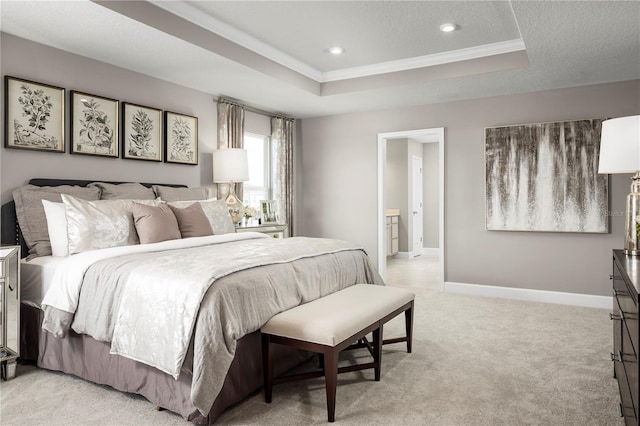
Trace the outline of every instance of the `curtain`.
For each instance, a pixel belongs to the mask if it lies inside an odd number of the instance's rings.
[[[218,117],[218,149],[229,148],[244,148],[244,124],[245,112],[242,106],[229,103],[220,98],[217,105]],[[229,193],[229,189],[227,184],[218,184],[218,198],[225,199]],[[243,182],[235,183],[235,193],[241,202],[243,198]]]
[[[294,124],[294,120],[277,117],[271,118],[271,125],[272,133],[271,138],[273,153],[273,186],[274,198],[277,202],[278,210],[280,217],[280,221],[288,224],[287,232],[289,236],[294,235],[294,203],[295,199],[294,182],[294,137],[293,132]]]

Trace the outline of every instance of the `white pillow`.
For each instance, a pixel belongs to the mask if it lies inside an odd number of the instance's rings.
[[[217,235],[236,232],[235,227],[230,216],[228,207],[225,201],[213,199],[198,201],[178,201],[168,202],[169,205],[180,208],[184,208],[196,202],[200,203],[213,231],[214,235]]]
[[[110,200],[88,201],[62,194],[62,198],[66,209],[67,231],[69,254],[112,247],[138,244],[139,240],[134,224],[132,210],[134,202],[155,206],[161,201],[151,200]]]
[[[64,257],[69,255],[68,247],[67,226],[65,205],[62,203],[53,202],[45,200],[42,200],[46,218],[49,237],[51,244],[52,255],[58,257]]]

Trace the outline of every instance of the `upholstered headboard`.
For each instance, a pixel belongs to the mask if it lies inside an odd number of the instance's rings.
[[[19,244],[21,248],[22,257],[28,256],[28,251],[17,221],[15,207],[15,203],[13,200],[1,206],[1,213],[0,242],[4,245],[12,245]],[[37,186],[56,186],[67,185],[86,186],[93,182],[101,182],[115,184],[128,183],[126,182],[108,181],[86,180],[57,179],[41,178],[35,178],[28,181],[29,184]],[[149,187],[156,185],[175,187],[187,187],[187,185],[177,184],[155,183],[140,183],[145,186]]]

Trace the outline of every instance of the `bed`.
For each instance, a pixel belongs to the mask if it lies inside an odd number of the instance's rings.
[[[383,284],[381,279],[363,250],[345,242],[306,238],[274,239],[253,233],[228,234],[151,244],[142,244],[83,252],[66,257],[38,256],[22,263],[21,358],[36,361],[39,367],[64,372],[123,391],[142,395],[155,405],[172,411],[197,424],[212,424],[227,407],[242,400],[262,386],[259,327],[275,313],[323,296],[360,282]],[[29,253],[16,220],[15,206],[12,202],[2,206],[2,244],[22,244],[24,253]],[[276,375],[284,372],[310,357],[306,352],[280,347],[275,354]],[[69,295],[76,275],[82,275],[73,312],[67,312],[67,300],[59,301],[60,292],[50,290],[62,286]],[[87,186],[89,181],[34,179],[29,184],[41,187],[68,185]],[[153,270],[167,277],[177,274],[151,291],[143,284]],[[170,306],[157,293],[172,293]],[[185,285],[190,291],[175,291]],[[214,284],[201,284],[209,278]]]

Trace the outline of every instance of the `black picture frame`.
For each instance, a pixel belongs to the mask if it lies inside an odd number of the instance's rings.
[[[198,117],[168,111],[164,111],[164,161],[167,163],[174,163],[192,165],[198,165]]]
[[[75,154],[119,158],[120,154],[119,131],[119,100],[72,90],[70,94],[70,153]]]
[[[5,76],[4,82],[5,94],[5,114],[4,118],[5,134],[4,147],[6,148],[61,153],[65,153],[65,89],[61,87],[10,76]]]
[[[126,102],[122,102],[121,129],[121,157],[125,159],[133,159],[137,160],[163,162],[163,145],[162,141],[163,131],[163,119],[162,110],[147,106]]]

